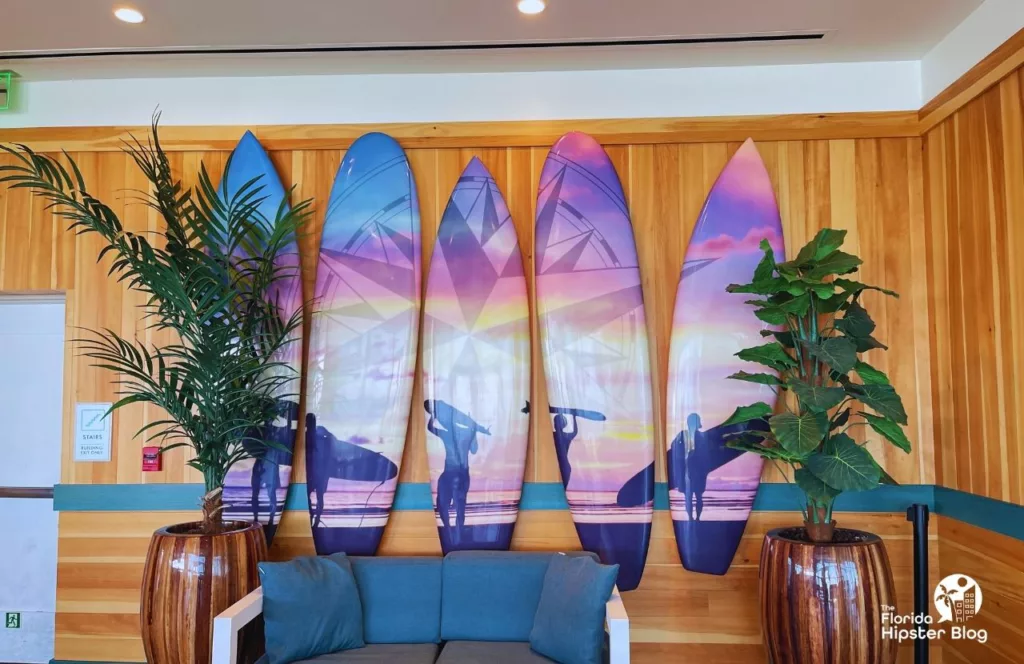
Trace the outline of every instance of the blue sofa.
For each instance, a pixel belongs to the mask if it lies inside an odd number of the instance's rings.
[[[350,557],[362,604],[366,647],[304,660],[312,664],[538,664],[552,661],[531,651],[528,642],[551,553],[467,551],[450,553],[445,557]],[[213,664],[237,664],[237,632],[262,613],[262,592],[259,588],[222,613],[214,620]],[[607,602],[605,626],[608,636],[606,660],[610,664],[629,664],[629,625],[617,588]],[[594,556],[588,553],[568,554]]]

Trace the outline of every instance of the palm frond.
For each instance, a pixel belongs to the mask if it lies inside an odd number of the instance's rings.
[[[175,340],[158,347],[108,330],[96,330],[75,341],[82,354],[99,367],[114,373],[118,399],[112,410],[135,404],[151,404],[166,413],[141,427],[135,435],[160,442],[166,450],[185,445],[195,452],[188,464],[203,473],[208,492],[222,486],[229,467],[262,445],[276,445],[260,438],[260,431],[282,411],[282,400],[297,401],[298,382],[295,369],[282,359],[291,344],[301,343],[298,333],[303,311],[286,311],[282,295],[297,275],[298,259],[281,260],[310,216],[311,201],[302,201],[290,209],[282,203],[273,219],[266,219],[259,211],[266,198],[258,178],[246,183],[226,201],[222,198],[204,165],[200,169],[196,189],[185,189],[176,177],[160,144],[157,113],[148,140],[131,137],[123,147],[150,184],[149,192],[138,192],[137,199],[158,212],[163,223],[158,234],[127,231],[114,211],[90,193],[81,171],[70,155],[55,156],[35,153],[25,145],[0,146],[14,160],[0,167],[0,181],[13,189],[27,189],[40,198],[78,234],[97,234],[102,240],[98,261],[110,257],[109,276],[148,296],[140,307],[140,318],[148,329],[173,331]]]

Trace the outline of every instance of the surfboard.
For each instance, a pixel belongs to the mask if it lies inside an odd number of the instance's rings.
[[[558,140],[548,154],[540,177],[535,234],[535,274],[540,337],[557,458],[569,508],[583,548],[598,554],[603,563],[620,565],[618,584],[623,591],[636,588],[642,576],[650,538],[653,509],[654,465],[654,432],[648,347],[639,265],[627,203],[614,166],[600,145],[588,135],[572,132]]]
[[[416,359],[420,304],[420,218],[415,184],[404,151],[390,136],[371,132],[359,138],[345,154],[332,187],[319,252],[309,350],[305,439],[310,516],[315,547],[319,554],[343,552],[353,555],[375,554],[393,503],[407,432]]]
[[[302,333],[301,325],[292,334],[289,343],[275,360],[286,362],[291,368],[292,379],[278,389],[280,414],[273,422],[268,422],[257,435],[260,439],[272,441],[284,449],[268,446],[253,446],[250,452],[254,457],[234,464],[226,475],[223,499],[226,506],[223,517],[227,520],[257,521],[263,525],[268,545],[272,542],[285,503],[292,472],[292,453],[298,428]],[[266,151],[251,132],[246,132],[235,148],[224,172],[219,192],[222,199],[229,202],[245,184],[258,177],[255,186],[262,188],[256,196],[262,200],[257,209],[258,215],[268,227],[272,226],[279,212],[287,211],[287,194]],[[294,236],[275,260],[279,265],[288,269],[288,277],[271,296],[276,302],[283,321],[288,321],[303,305],[298,245]]]
[[[738,547],[760,483],[763,458],[725,447],[729,434],[741,432],[750,426],[764,427],[767,423],[752,423],[721,427],[737,406],[762,401],[773,405],[776,396],[768,386],[726,379],[736,371],[765,372],[765,368],[739,360],[733,355],[741,349],[766,343],[760,332],[770,327],[754,317],[748,295],[726,293],[728,284],[749,282],[764,253],[758,248],[762,239],[768,239],[779,262],[785,260],[781,220],[769,175],[752,140],[746,141],[727,164],[709,194],[690,239],[678,285],[670,347],[666,437],[670,509],[680,557],[686,569],[711,574],[726,574]]]
[[[436,521],[443,552],[471,549],[508,550],[518,513],[528,444],[529,416],[522,412],[530,393],[530,329],[526,279],[515,227],[497,184],[481,161],[475,157],[467,165],[452,192],[440,224],[427,279],[423,328],[423,380],[428,460]]]

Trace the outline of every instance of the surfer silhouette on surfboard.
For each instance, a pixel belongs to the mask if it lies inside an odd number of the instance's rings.
[[[479,451],[478,434],[491,435],[490,430],[476,422],[472,417],[441,400],[425,400],[424,407],[429,416],[427,430],[441,440],[445,448],[445,465],[437,484],[437,510],[444,528],[450,531],[450,540],[454,545],[459,543],[466,519],[466,506],[470,486],[469,457]],[[451,532],[450,511],[453,506],[455,510],[455,530]]]
[[[292,452],[289,448],[293,442],[293,432],[298,416],[298,403],[286,400],[279,400],[278,405],[280,412],[277,420],[257,429],[255,434],[242,444],[254,459],[254,463],[251,473],[251,508],[254,522],[259,522],[260,491],[266,488],[269,505],[269,516],[266,525],[268,539],[273,537],[274,519],[278,512],[277,493],[280,487],[280,465],[291,466],[293,458]],[[284,423],[280,424],[280,419],[284,419]]]
[[[687,428],[676,435],[670,446],[668,472],[669,487],[685,495],[686,509],[690,521],[699,521],[702,515],[708,478],[711,473],[740,456],[744,451],[725,446],[730,438],[745,431],[758,430],[767,430],[767,422],[754,421],[726,426],[717,426],[702,432],[701,417],[696,413],[691,413],[687,418]],[[653,463],[629,480],[619,492],[617,504],[622,507],[637,507],[650,499],[638,491],[646,474],[655,472]]]
[[[354,443],[339,439],[323,426],[318,426],[315,414],[309,412],[306,416],[306,431],[308,491],[311,502],[315,494],[316,506],[311,518],[312,527],[322,526],[322,517],[324,510],[324,499],[330,478],[366,482],[375,482],[379,485],[398,476],[398,466],[385,456]]]
[[[767,423],[747,422],[726,426],[719,425],[703,432],[701,418],[697,413],[691,413],[687,418],[687,428],[675,437],[670,448],[668,473],[669,485],[685,495],[687,513],[690,520],[699,521],[703,512],[705,492],[709,475],[719,468],[739,457],[744,451],[725,446],[732,435],[755,429],[767,429]]]
[[[569,451],[571,444],[579,432],[579,418],[595,421],[606,421],[606,416],[602,413],[591,410],[553,406],[549,406],[549,412],[554,415],[553,422],[553,432],[557,461],[564,489],[568,487],[572,469],[569,459]],[[526,407],[521,411],[528,414],[530,410],[530,405],[528,401]],[[572,417],[572,428],[568,429],[568,417]]]

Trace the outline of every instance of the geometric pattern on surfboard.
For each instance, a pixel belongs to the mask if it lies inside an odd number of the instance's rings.
[[[287,363],[291,379],[278,387],[280,414],[273,422],[269,422],[253,437],[273,442],[276,446],[254,445],[248,450],[252,457],[235,463],[226,474],[223,497],[225,520],[257,521],[263,525],[268,545],[272,542],[284,506],[292,472],[292,459],[298,423],[298,406],[301,378],[302,323],[290,335],[289,341],[272,360]],[[259,177],[253,186],[260,189],[253,200],[261,199],[256,210],[257,219],[270,228],[279,214],[288,211],[287,194],[267,153],[253,134],[247,131],[234,149],[226,167],[218,192],[221,199],[228,204],[245,184]],[[303,305],[298,245],[293,235],[275,258],[275,264],[288,274],[269,295],[276,302],[282,321],[287,322]]]
[[[440,224],[428,274],[424,310],[423,351],[424,400],[428,462],[438,531],[444,553],[454,550],[480,549],[507,550],[518,514],[528,443],[529,415],[525,413],[530,383],[530,334],[527,285],[515,226],[495,181],[481,161],[474,157],[464,170],[449,199]]]
[[[420,307],[420,217],[414,180],[404,151],[390,136],[371,132],[355,141],[343,157],[330,195],[319,252],[309,350],[305,436],[310,516],[314,542],[318,554],[344,552],[353,555],[375,554],[394,499],[410,414]]]
[[[766,368],[737,359],[735,353],[745,348],[766,343],[760,332],[771,328],[754,316],[749,294],[726,293],[728,284],[749,282],[764,253],[758,248],[762,239],[768,239],[778,261],[785,261],[781,221],[770,177],[752,140],[746,141],[727,164],[711,190],[690,239],[678,285],[670,346],[666,436],[670,510],[681,561],[687,570],[720,575],[728,570],[741,540],[761,478],[763,458],[726,447],[729,435],[753,428],[766,428],[766,422],[759,421],[726,427],[720,426],[738,406],[761,401],[774,405],[776,396],[769,386],[727,379],[735,371],[766,372]]]
[[[639,585],[647,555],[653,511],[654,465],[654,432],[647,335],[639,265],[628,208],[615,168],[602,148],[592,137],[575,131],[562,137],[552,148],[543,166],[538,194],[535,240],[535,267],[538,317],[556,455],[569,507],[583,548],[598,554],[605,564],[620,564],[618,587],[627,591]]]

